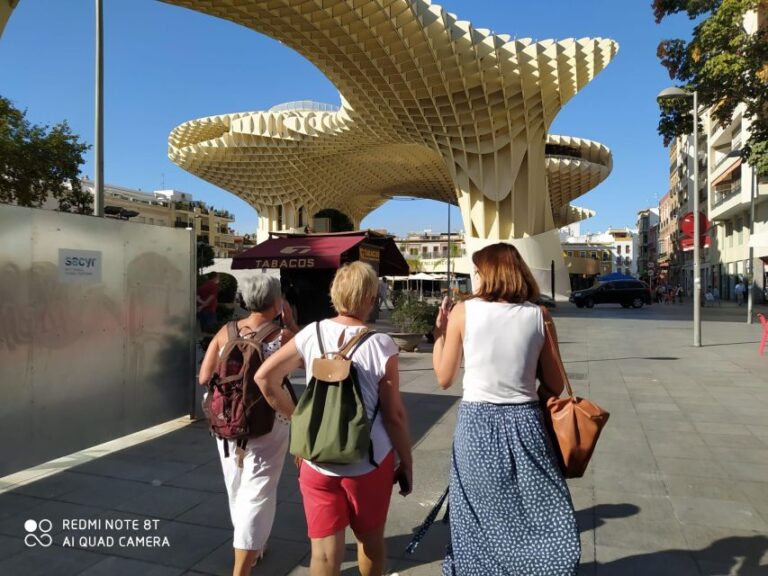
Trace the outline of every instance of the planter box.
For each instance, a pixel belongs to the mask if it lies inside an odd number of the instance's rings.
[[[423,340],[424,335],[421,333],[388,333],[401,350],[409,352],[413,352]]]

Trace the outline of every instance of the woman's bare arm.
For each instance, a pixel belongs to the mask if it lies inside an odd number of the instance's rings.
[[[226,341],[226,325],[214,337],[209,344],[200,369],[198,380],[200,385],[206,386],[213,375],[215,370],[219,355],[219,351]]]
[[[457,303],[449,313],[444,304],[439,313],[434,333],[435,339],[433,351],[433,367],[437,377],[438,385],[445,390],[451,386],[460,368],[463,352],[463,334],[465,319],[465,308],[464,303]]]
[[[268,403],[278,412],[288,417],[292,415],[295,407],[290,396],[282,386],[283,380],[292,371],[302,366],[302,359],[298,352],[294,340],[290,341],[282,345],[280,349],[264,361],[256,373],[254,379]]]
[[[385,374],[379,384],[380,410],[385,428],[396,452],[400,459],[400,471],[405,474],[408,481],[409,491],[400,493],[404,496],[412,491],[413,483],[411,444],[407,416],[402,400],[399,388],[399,377],[398,356],[394,355],[389,358],[386,365]]]

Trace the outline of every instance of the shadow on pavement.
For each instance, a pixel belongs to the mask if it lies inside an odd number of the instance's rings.
[[[39,480],[0,494],[0,574],[48,575],[53,574],[77,574],[95,564],[141,562],[140,571],[162,570],[158,565],[169,565],[182,571],[191,569],[204,574],[231,573],[231,546],[232,530],[219,458],[214,440],[209,435],[206,421],[197,421],[179,430],[98,458]],[[278,507],[270,545],[273,554],[265,556],[262,569],[265,574],[286,574],[297,566],[308,566],[309,546],[295,466],[288,455],[278,489]],[[75,533],[75,539],[68,547],[63,538],[71,532],[63,522],[72,518],[89,520],[118,519],[137,519],[142,527],[145,521],[158,520],[150,535],[169,538],[170,549],[152,548],[124,549],[92,542],[80,545],[79,535],[100,536],[110,533],[99,530]],[[413,444],[418,443],[460,398],[403,391],[402,396],[409,416]],[[24,547],[25,523],[29,518],[50,520],[52,527],[53,546],[44,550]],[[60,570],[61,562],[72,563],[67,572]],[[305,387],[296,385],[297,394]],[[138,574],[138,565],[130,570]]]
[[[592,507],[577,511],[575,515],[580,532],[584,532],[596,528],[605,524],[606,519],[626,518],[640,513],[640,508],[633,504],[624,503],[622,504],[599,504]]]
[[[732,537],[718,540],[706,548],[698,550],[687,550],[673,549],[634,555],[608,562],[600,563],[595,562],[582,564],[580,574],[596,574],[675,576],[699,575],[706,576],[755,576],[768,574],[768,564],[761,563],[763,557],[768,551],[768,537],[760,534],[750,537]]]
[[[443,522],[440,514],[420,543],[413,555],[406,554],[405,550],[409,543],[413,534],[398,535],[387,539],[387,547],[390,559],[400,565],[406,564],[410,567],[442,561],[445,555],[445,550],[450,538],[450,531],[449,524]],[[624,518],[637,514],[641,511],[637,505],[626,504],[601,504],[575,512],[580,532],[588,531],[604,524],[606,519]],[[418,525],[413,527],[414,532],[420,527]]]

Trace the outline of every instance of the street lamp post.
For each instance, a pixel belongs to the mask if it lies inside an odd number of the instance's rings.
[[[658,100],[671,99],[683,97],[693,97],[693,108],[692,112],[693,118],[694,162],[694,184],[693,207],[694,222],[693,257],[693,327],[694,347],[701,347],[701,280],[700,243],[701,237],[699,211],[699,178],[698,137],[698,95],[697,91],[690,92],[676,87],[672,87],[662,90],[657,97]]]
[[[94,150],[94,215],[98,217],[104,217],[104,211],[103,140],[104,135],[103,122],[103,9],[102,0],[95,0],[96,26],[95,34],[96,38],[95,94],[95,127]]]
[[[752,166],[752,179],[750,191],[750,232],[748,262],[748,284],[747,321],[748,325],[753,323],[753,297],[754,275],[754,231],[755,209],[755,198],[757,186],[757,171],[756,166]]]
[[[447,295],[450,300],[452,296],[451,285],[451,204],[447,202],[448,214],[447,220],[448,228],[448,241],[447,264],[447,278],[448,290]]]

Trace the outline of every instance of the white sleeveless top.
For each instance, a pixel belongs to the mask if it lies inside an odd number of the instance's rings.
[[[537,305],[527,302],[523,304],[512,304],[472,299],[465,302],[465,325],[463,347],[464,357],[463,400],[499,404],[516,404],[538,400],[536,389],[536,373],[539,356],[545,340],[545,332],[542,312]]]

